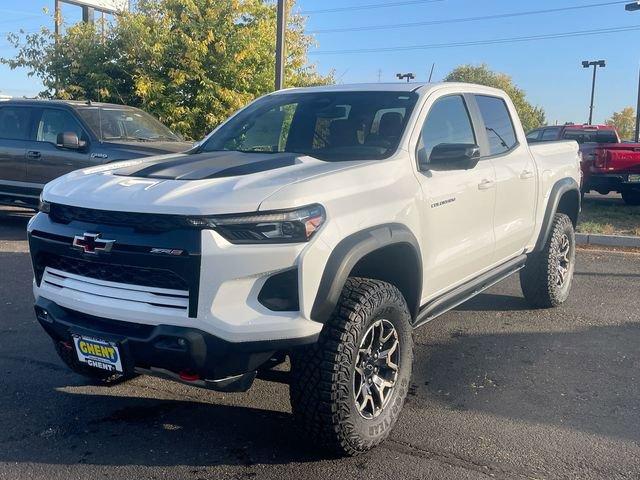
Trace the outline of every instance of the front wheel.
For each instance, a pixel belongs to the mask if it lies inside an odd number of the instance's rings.
[[[539,308],[549,308],[558,306],[566,301],[570,292],[575,266],[575,236],[573,224],[568,216],[564,214],[555,214],[550,234],[542,251],[529,254],[525,266],[520,273],[520,283],[525,298],[531,306]]]
[[[307,433],[326,447],[341,454],[354,455],[367,451],[384,441],[397,421],[408,391],[412,367],[413,353],[411,318],[404,298],[397,288],[383,281],[360,278],[348,278],[336,309],[324,328],[317,343],[311,347],[293,354],[291,358],[292,369],[290,395],[294,418]]]

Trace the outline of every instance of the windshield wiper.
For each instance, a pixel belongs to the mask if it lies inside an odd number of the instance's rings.
[[[235,151],[243,153],[254,153],[273,154],[286,153],[285,151],[281,151],[277,150],[276,151],[270,150],[250,149],[244,150],[236,149]]]
[[[177,138],[170,136],[162,134],[158,135],[155,135],[151,137],[148,137],[148,140],[151,141],[162,140],[175,141],[179,141]]]

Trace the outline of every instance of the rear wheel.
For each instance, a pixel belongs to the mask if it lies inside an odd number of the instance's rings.
[[[133,374],[127,375],[119,373],[113,373],[90,367],[80,362],[79,361],[70,343],[58,341],[54,341],[55,348],[62,361],[72,370],[76,373],[81,375],[100,385],[114,385],[135,377]]]
[[[624,201],[627,205],[636,206],[640,205],[640,189],[624,189],[622,192],[622,197]]]
[[[383,281],[349,277],[334,313],[325,326],[317,343],[311,347],[293,354],[291,359],[292,369],[290,396],[294,418],[313,440],[321,442],[324,446],[341,454],[354,455],[367,451],[384,441],[397,421],[408,391],[413,361],[411,318],[405,300],[397,288]]]
[[[570,292],[575,265],[575,235],[573,225],[569,217],[564,214],[555,214],[551,232],[542,251],[529,254],[525,267],[520,271],[520,282],[524,296],[528,303],[534,307],[547,308],[558,306],[566,301]]]

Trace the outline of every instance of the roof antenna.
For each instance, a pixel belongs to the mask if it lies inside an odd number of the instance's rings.
[[[434,70],[435,66],[435,61],[432,65],[428,81],[428,83],[431,83]]]

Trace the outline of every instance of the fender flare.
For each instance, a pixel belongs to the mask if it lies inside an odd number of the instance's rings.
[[[321,323],[326,323],[335,309],[348,276],[356,264],[367,255],[382,248],[394,245],[408,245],[413,249],[419,264],[419,271],[417,305],[408,305],[411,313],[415,316],[419,308],[420,296],[422,289],[422,260],[419,243],[413,234],[405,225],[397,223],[389,223],[368,228],[350,235],[341,240],[332,251],[325,266],[311,311],[311,319]]]
[[[575,191],[578,197],[578,212],[580,209],[580,188],[576,180],[570,177],[566,177],[557,181],[552,188],[547,202],[544,216],[540,232],[535,246],[534,251],[538,252],[543,249],[551,232],[553,222],[553,218],[558,209],[558,206],[564,194],[570,191]]]

